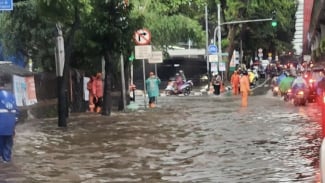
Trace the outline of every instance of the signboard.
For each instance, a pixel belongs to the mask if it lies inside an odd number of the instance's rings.
[[[226,71],[226,67],[225,62],[219,62],[219,71]]]
[[[149,58],[148,63],[163,63],[163,56],[162,51],[152,51],[151,57]]]
[[[216,45],[212,44],[213,45],[209,45],[208,50],[209,54],[216,54],[218,51],[218,49]]]
[[[151,58],[152,52],[152,46],[150,45],[142,45],[140,46],[135,46],[135,58],[138,59],[147,59]]]
[[[218,62],[218,55],[208,55],[208,58],[209,62]]]
[[[146,29],[140,29],[138,30],[134,33],[133,38],[137,46],[138,45],[149,45],[151,41],[151,33]]]
[[[218,63],[216,62],[212,62],[211,65],[211,72],[218,72]]]
[[[13,10],[13,0],[0,0],[0,11],[9,11]]]

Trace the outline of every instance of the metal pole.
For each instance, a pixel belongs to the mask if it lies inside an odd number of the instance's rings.
[[[63,82],[63,76],[59,76],[57,77],[58,87],[58,120],[58,126],[61,127],[65,127],[67,126],[66,117],[66,98],[64,88],[65,88]]]
[[[243,54],[242,43],[242,39],[241,37],[240,44],[240,63],[242,66]]]
[[[120,57],[121,67],[121,73],[122,87],[122,91],[123,107],[123,111],[125,111],[126,103],[126,90],[125,83],[124,68],[124,61],[122,53]]]
[[[66,118],[68,113],[67,109],[67,96],[65,92],[65,87],[66,89],[64,75],[65,77],[64,70],[65,56],[63,35],[60,23],[57,23],[56,26],[57,30],[55,55],[56,63],[57,86],[58,92],[58,106],[57,104],[58,110],[58,126],[61,127],[66,127],[67,125]]]
[[[146,83],[145,68],[145,60],[144,59],[142,60],[143,66],[143,83],[144,91],[143,89],[144,93],[144,108],[148,107],[147,106],[146,99],[146,92],[147,94],[146,89]]]
[[[221,39],[221,15],[220,8],[220,4],[217,5],[218,11],[218,27],[217,25],[218,29],[218,72],[219,70],[219,64],[222,60],[222,54]],[[222,75],[222,80],[223,78],[223,73]]]
[[[130,68],[131,72],[131,84],[133,96],[133,100],[135,103],[135,89],[133,87],[134,84],[133,79],[133,62],[132,60]]]
[[[218,30],[219,26],[216,26],[214,30],[214,32],[213,43],[216,44],[216,31]]]
[[[206,32],[206,50],[205,54],[206,58],[207,70],[208,77],[209,75],[209,69],[208,54],[208,38],[209,40],[208,35],[208,9],[206,4],[205,9],[205,16]]]

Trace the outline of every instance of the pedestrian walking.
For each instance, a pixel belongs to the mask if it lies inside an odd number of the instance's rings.
[[[155,76],[154,72],[150,72],[149,74],[149,78],[145,80],[146,86],[146,87],[149,99],[149,108],[153,108],[155,107],[156,99],[159,95],[159,86],[161,82],[161,80],[156,76]]]
[[[220,95],[220,89],[222,82],[221,76],[217,73],[213,74],[212,80],[212,84],[214,88],[214,94],[216,95]]]
[[[3,162],[6,163],[11,161],[12,152],[13,144],[13,140],[15,133],[15,128],[17,120],[17,117],[18,111],[15,98],[13,94],[5,89],[5,84],[1,79],[0,81],[0,152]]]
[[[240,78],[238,73],[236,72],[238,71],[234,71],[234,72],[231,77],[231,79],[232,91],[233,95],[238,95],[239,93],[239,82]]]
[[[250,90],[250,84],[248,76],[248,72],[247,71],[243,71],[243,74],[241,78],[240,79],[240,90],[242,97],[242,102],[241,106],[243,107],[247,107],[248,105],[248,97]]]
[[[90,112],[94,112],[95,106],[94,101],[94,97],[93,86],[95,78],[94,76],[90,76],[90,80],[87,83],[87,89],[89,92],[89,110]]]
[[[100,113],[103,105],[103,86],[102,75],[101,73],[97,73],[94,81],[93,82],[93,91],[94,97],[95,111],[96,113]]]

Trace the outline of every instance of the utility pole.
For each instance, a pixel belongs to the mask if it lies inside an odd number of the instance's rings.
[[[61,26],[58,22],[56,25],[57,30],[56,43],[55,51],[56,69],[57,80],[58,88],[58,126],[61,127],[65,127],[67,126],[66,117],[67,108],[65,88],[66,87],[64,81],[64,66],[65,60],[64,41]]]
[[[222,63],[222,53],[221,38],[221,15],[220,4],[217,5],[218,11],[218,27],[217,25],[218,29],[218,73],[219,71],[219,66],[221,61]],[[222,75],[222,79],[224,79],[223,73]]]
[[[206,32],[206,50],[205,54],[206,58],[207,70],[208,81],[209,79],[209,68],[208,53],[208,43],[209,45],[208,41],[209,37],[208,39],[208,9],[206,4],[205,6],[205,16]],[[209,87],[209,82],[208,85]]]

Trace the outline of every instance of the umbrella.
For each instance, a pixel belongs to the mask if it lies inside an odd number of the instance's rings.
[[[279,85],[279,89],[281,92],[285,92],[289,89],[290,89],[293,82],[295,78],[291,77],[284,77],[286,78],[282,79]]]

